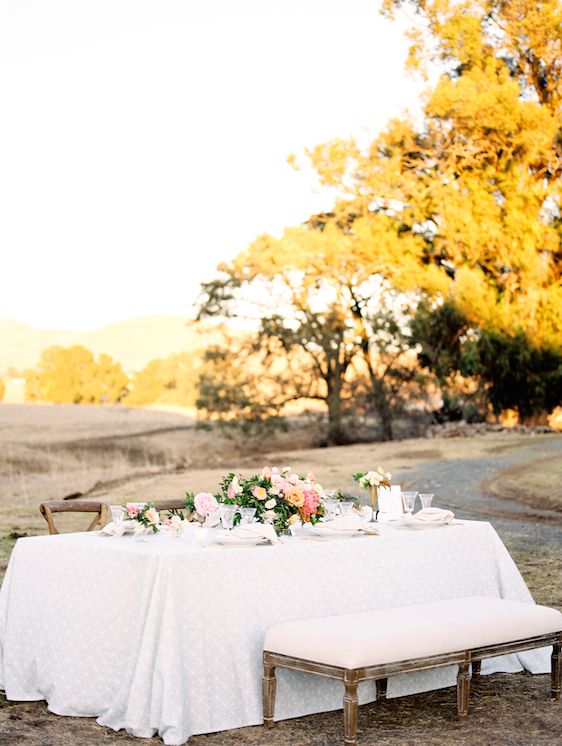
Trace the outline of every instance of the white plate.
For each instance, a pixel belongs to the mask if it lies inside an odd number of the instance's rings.
[[[398,520],[397,524],[400,526],[422,528],[434,528],[443,526],[448,524],[443,520],[431,522],[427,521],[423,521],[410,516],[404,516]]]
[[[360,535],[363,533],[357,529],[332,529],[314,526],[307,534],[316,538],[350,538],[354,536]]]
[[[218,544],[224,546],[236,546],[245,547],[256,546],[260,544],[268,543],[267,539],[263,537],[241,537],[233,536],[226,534],[223,536],[214,536],[209,539],[209,543],[214,544]]]

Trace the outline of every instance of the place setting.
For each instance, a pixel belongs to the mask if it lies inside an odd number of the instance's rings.
[[[256,508],[240,508],[235,505],[220,505],[217,512],[220,524],[209,528],[202,528],[201,532],[205,535],[197,542],[201,546],[239,547],[243,548],[264,545],[279,545],[280,541],[272,525],[256,522]],[[241,519],[237,526],[233,526],[237,513]]]
[[[402,493],[402,498],[404,509],[404,513],[397,519],[398,527],[403,528],[419,530],[455,525],[463,525],[455,519],[453,511],[447,509],[443,509],[432,505],[434,494],[430,493],[419,493],[415,491],[406,491]],[[417,498],[419,498],[421,505],[421,509],[414,513]]]

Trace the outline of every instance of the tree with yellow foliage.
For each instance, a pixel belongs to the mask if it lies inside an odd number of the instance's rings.
[[[309,155],[323,183],[337,189],[341,197],[335,209],[341,221],[353,214],[352,232],[363,244],[367,265],[381,256],[381,248],[386,249],[388,265],[381,270],[398,289],[423,292],[436,313],[443,302],[450,304],[463,319],[463,331],[482,336],[493,335],[496,354],[502,346],[508,357],[516,339],[536,349],[536,359],[562,355],[562,262],[561,235],[562,115],[562,6],[557,0],[535,3],[528,0],[460,0],[386,0],[386,11],[392,13],[398,6],[414,7],[419,21],[411,32],[410,66],[417,69],[436,62],[443,71],[435,88],[427,94],[421,125],[407,119],[391,121],[383,133],[364,151],[354,141],[337,141],[316,147]],[[501,366],[494,372],[495,355],[480,355],[478,373],[491,389],[502,387]],[[529,410],[520,400],[535,374],[520,382],[519,410]],[[552,401],[533,396],[533,409],[552,406]]]
[[[57,403],[89,404],[94,403],[114,403],[120,401],[127,391],[128,378],[123,371],[121,365],[106,354],[101,354],[96,361],[93,353],[82,346],[77,345],[69,347],[52,346],[43,351],[37,368],[24,371],[26,382],[26,398],[30,401],[43,401]]]
[[[352,364],[361,359],[386,438],[392,436],[388,381],[397,370],[406,376],[407,317],[396,314],[395,305],[424,303],[411,344],[444,350],[442,342],[431,337],[431,315],[446,305],[453,311],[438,318],[459,319],[459,326],[444,335],[468,346],[450,363],[480,381],[479,390],[497,410],[514,404],[523,419],[562,400],[556,362],[562,355],[562,282],[561,215],[562,129],[561,125],[562,9],[556,0],[535,3],[525,0],[385,0],[387,14],[404,5],[415,9],[419,22],[413,27],[410,66],[419,69],[434,63],[443,71],[435,87],[426,96],[422,122],[406,118],[393,120],[366,149],[352,141],[337,140],[317,146],[307,154],[321,181],[339,195],[330,215],[312,217],[306,225],[287,229],[280,239],[263,235],[224,270],[226,279],[207,285],[202,314],[238,315],[248,301],[243,291],[253,288],[262,335],[280,340],[289,353],[298,350],[312,360],[328,409],[332,442],[339,438],[344,399],[342,395]],[[529,375],[507,380],[503,374],[507,360],[527,360]],[[544,385],[536,371],[547,360],[555,395],[541,396]],[[380,320],[388,310],[396,315],[381,337]],[[435,370],[444,365],[427,354],[421,359]],[[533,347],[537,354],[519,355],[521,344]],[[395,295],[396,300],[387,310],[382,303]]]
[[[149,361],[146,366],[132,377],[130,391],[125,400],[126,405],[143,405],[152,404],[177,405],[185,407],[194,407],[197,395],[197,382],[202,363],[201,356],[194,351],[169,356],[164,359],[157,359]]]

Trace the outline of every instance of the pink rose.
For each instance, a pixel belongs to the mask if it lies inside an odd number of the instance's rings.
[[[127,504],[126,506],[126,510],[129,517],[133,519],[136,518],[139,512],[139,506],[135,504]]]
[[[317,510],[320,503],[320,499],[314,490],[308,489],[304,491],[304,498],[303,509],[306,515],[316,514]]]
[[[205,517],[218,510],[219,505],[215,497],[210,493],[201,492],[194,496],[194,502],[197,513]]]

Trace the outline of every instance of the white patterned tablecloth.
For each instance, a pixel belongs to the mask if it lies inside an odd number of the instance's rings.
[[[382,527],[381,535],[326,542],[290,540],[281,545],[244,548],[197,547],[167,535],[156,535],[143,543],[131,537],[107,537],[84,533],[19,539],[14,549],[0,594],[0,685],[9,700],[46,700],[51,711],[61,715],[97,717],[99,724],[146,738],[157,732],[168,746],[183,744],[191,735],[262,723],[261,656],[266,629],[272,624],[291,619],[349,613],[461,596],[483,595],[533,603],[532,597],[508,552],[490,524],[466,521],[462,524],[415,532]],[[342,688],[338,682],[289,671],[278,671],[277,720],[342,707]],[[449,668],[393,677],[389,682],[389,697],[454,685],[457,669]],[[528,670],[536,674],[550,671],[548,648],[484,661],[483,672]],[[362,702],[375,700],[374,684],[365,682],[359,695]],[[415,635],[415,612],[404,635]],[[435,618],[435,634],[440,635],[440,620]]]

